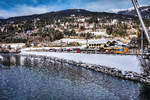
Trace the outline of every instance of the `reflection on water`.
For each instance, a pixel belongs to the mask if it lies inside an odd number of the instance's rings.
[[[136,83],[131,81],[124,80],[97,72],[96,72],[79,67],[66,64],[59,63],[55,63],[52,61],[46,58],[42,57],[41,58],[35,57],[31,57],[7,55],[2,55],[3,57],[0,62],[0,100],[150,100],[150,90],[149,86],[140,83]]]

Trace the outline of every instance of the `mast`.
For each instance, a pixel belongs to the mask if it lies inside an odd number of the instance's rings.
[[[142,28],[146,37],[147,40],[150,46],[150,37],[147,30],[143,20],[141,14],[137,5],[138,1],[137,3],[137,0],[132,0],[133,5],[137,13],[142,26]]]

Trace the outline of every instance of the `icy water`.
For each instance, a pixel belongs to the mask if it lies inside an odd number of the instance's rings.
[[[42,57],[35,57],[8,55],[2,55],[0,62],[0,100],[150,100],[150,86],[139,83],[138,83],[131,81],[124,80],[97,72],[79,67],[71,65],[58,63],[54,63],[54,62],[46,58]]]

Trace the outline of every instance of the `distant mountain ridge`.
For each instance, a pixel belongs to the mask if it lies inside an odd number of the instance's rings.
[[[0,19],[6,19],[4,17],[0,16]]]
[[[139,8],[143,17],[143,18],[148,19],[150,19],[150,6],[144,6]],[[128,15],[137,16],[135,9],[131,8],[129,9],[116,12],[118,14]]]
[[[117,19],[121,19],[119,18],[124,19],[133,19],[134,17],[135,16],[125,15],[118,14],[106,12],[94,12],[82,9],[69,9],[65,10],[57,11],[54,12],[50,12],[42,14],[37,14],[25,16],[12,17],[7,19],[2,20],[5,21],[16,21],[20,20],[18,21],[32,19],[36,18],[45,19],[57,18],[68,17],[72,15],[79,16],[86,16],[84,17],[89,16],[98,16],[102,18]]]

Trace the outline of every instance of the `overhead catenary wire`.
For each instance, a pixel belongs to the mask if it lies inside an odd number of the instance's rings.
[[[132,0],[133,5],[136,11],[142,26],[142,28],[146,37],[147,40],[150,46],[150,37],[147,30],[142,17],[141,14],[140,10],[139,9],[140,5],[139,7],[139,4],[137,0]]]

